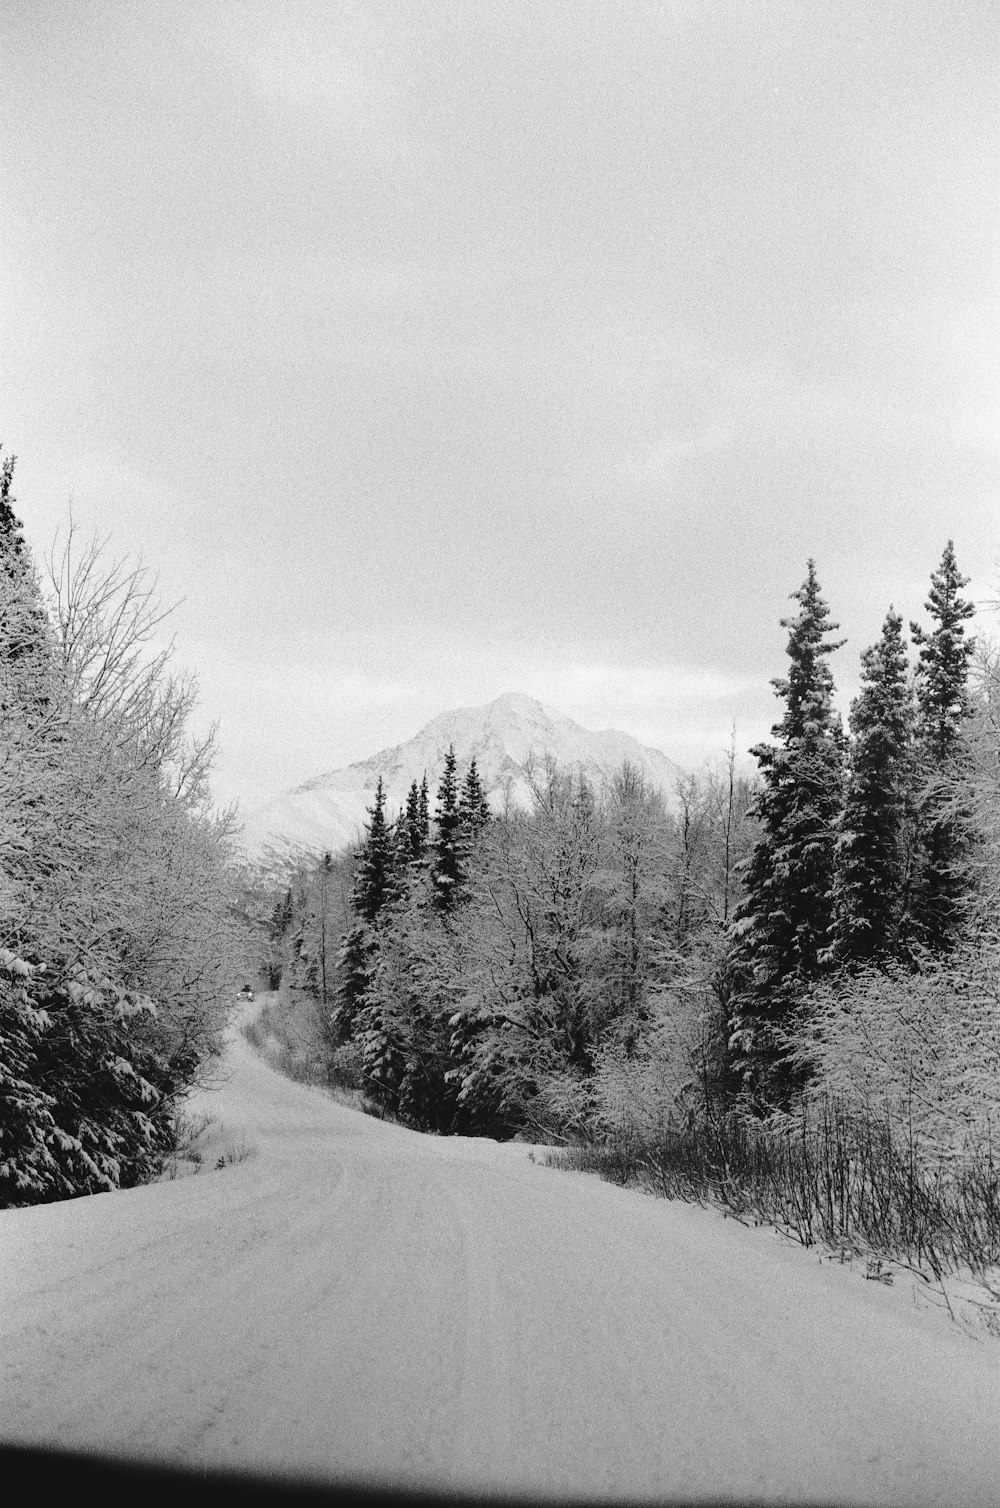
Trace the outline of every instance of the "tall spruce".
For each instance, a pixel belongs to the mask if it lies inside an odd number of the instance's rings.
[[[406,804],[397,823],[398,841],[400,841],[400,849],[408,863],[412,864],[422,856],[427,837],[421,818],[421,796],[418,785],[414,780],[406,799]]]
[[[435,907],[442,912],[450,912],[457,903],[464,874],[464,839],[460,809],[456,759],[454,747],[450,746],[446,755],[441,780],[438,788],[434,836],[432,841],[431,882]]]
[[[23,526],[14,512],[13,479],[16,457],[8,456],[0,465],[0,708],[6,711],[18,707],[25,723],[35,725],[52,707],[54,659],[54,638],[39,583],[23,533]]]
[[[833,910],[834,850],[843,789],[844,736],[832,703],[834,685],[827,659],[844,641],[829,642],[828,635],[837,628],[820,593],[813,560],[809,560],[806,581],[791,597],[800,604],[798,615],[780,620],[788,630],[789,673],[771,683],[786,705],[783,717],[771,730],[779,745],[760,744],[753,749],[763,783],[755,808],[760,834],[747,866],[745,899],[736,912],[733,931],[737,986],[732,1000],[731,1049],[749,1091],[764,1102],[781,1102],[794,1084],[781,1033],[793,1020],[800,997],[818,975],[829,944]]]
[[[416,780],[411,783],[405,807],[396,825],[398,850],[404,861],[411,865],[422,858],[429,839],[429,821],[426,796],[426,776],[422,787],[418,787]]]
[[[428,844],[430,836],[430,820],[429,789],[427,775],[425,770],[422,778],[419,792],[418,815],[418,827],[422,844],[425,849]]]
[[[395,897],[395,847],[393,830],[385,821],[385,789],[380,775],[362,844],[356,852],[351,904],[356,919],[344,936],[338,958],[338,983],[332,1028],[334,1039],[343,1042],[351,1036],[357,1016],[365,1005],[376,961],[377,945],[376,925],[383,910]]]
[[[356,863],[352,892],[352,907],[357,916],[370,924],[375,922],[391,890],[394,854],[392,831],[385,817],[385,792],[382,777],[378,777],[374,805],[369,810],[369,819],[364,840],[356,855]]]
[[[960,594],[969,581],[958,570],[953,543],[948,540],[938,570],[933,573],[926,608],[935,625],[929,633],[913,622],[910,629],[919,651],[916,686],[920,767],[923,787],[917,810],[917,863],[913,904],[916,938],[934,952],[947,951],[957,940],[961,928],[963,904],[969,893],[968,860],[971,842],[969,819],[957,797],[963,750],[963,726],[972,712],[967,682],[975,643],[966,636],[965,623],[974,616],[975,607]]]
[[[910,868],[908,835],[914,768],[913,750],[914,708],[901,616],[890,607],[879,642],[862,655],[862,688],[851,709],[849,722],[853,736],[846,796],[836,844],[833,956],[838,963],[868,963],[882,957],[898,956],[904,944]]]
[[[14,498],[11,491],[16,458],[8,455],[0,465],[0,557],[3,561],[4,568],[9,574],[10,567],[9,562],[11,558],[24,559],[25,547],[22,530],[22,524],[13,511]]]
[[[914,622],[910,625],[914,643],[920,648],[917,675],[917,699],[920,718],[920,737],[926,751],[938,766],[946,766],[958,751],[964,724],[970,714],[968,678],[975,643],[965,635],[965,623],[974,616],[975,607],[960,595],[969,580],[958,571],[953,542],[948,540],[939,567],[932,575],[930,592],[925,607],[936,625],[929,634]]]
[[[463,783],[459,800],[459,810],[462,824],[470,846],[474,845],[489,821],[491,815],[487,797],[479,773],[474,755]]]

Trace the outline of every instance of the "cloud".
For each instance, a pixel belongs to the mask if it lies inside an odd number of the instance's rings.
[[[192,22],[192,36],[209,55],[222,62],[233,77],[278,116],[289,122],[307,124],[312,132],[337,136],[370,150],[403,147],[410,134],[402,60],[405,55],[404,36],[384,18],[353,12],[350,7],[312,3],[308,0],[285,0],[278,19],[271,3],[197,7]]]
[[[627,468],[637,480],[656,480],[673,475],[679,463],[691,458],[734,448],[737,442],[734,426],[726,424],[716,424],[691,434],[667,433],[654,443],[647,453],[635,455]]]

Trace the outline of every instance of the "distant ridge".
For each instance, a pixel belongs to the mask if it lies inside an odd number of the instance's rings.
[[[663,753],[618,730],[591,731],[527,695],[509,692],[482,706],[450,710],[434,718],[411,739],[341,769],[317,776],[257,810],[246,820],[244,841],[250,852],[269,844],[335,850],[358,840],[380,775],[387,791],[387,813],[391,819],[404,804],[409,786],[426,772],[433,801],[448,748],[453,745],[461,772],[474,756],[485,787],[495,808],[508,798],[514,805],[527,805],[531,797],[523,769],[529,758],[552,754],[561,765],[583,773],[597,788],[611,779],[626,759],[642,771],[651,786],[669,796],[681,769]]]

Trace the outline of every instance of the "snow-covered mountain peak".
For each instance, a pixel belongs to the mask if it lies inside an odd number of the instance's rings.
[[[453,746],[461,773],[474,758],[492,804],[499,809],[505,801],[527,806],[532,798],[526,767],[551,755],[564,767],[582,772],[596,788],[611,780],[626,759],[639,768],[651,784],[669,797],[680,771],[660,750],[646,747],[627,734],[613,730],[593,732],[529,696],[511,691],[482,706],[451,709],[433,718],[408,741],[379,751],[363,760],[316,777],[251,815],[245,826],[248,848],[279,840],[312,848],[336,848],[358,840],[380,777],[384,784],[390,818],[404,805],[410,784],[426,776],[433,799],[448,749]]]

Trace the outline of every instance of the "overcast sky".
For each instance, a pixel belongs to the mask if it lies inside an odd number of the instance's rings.
[[[723,751],[734,719],[741,749],[766,733],[778,710],[767,681],[785,668],[783,617],[810,557],[849,642],[833,664],[845,702],[889,604],[917,616],[948,536],[980,599],[1000,584],[999,8],[988,0],[799,3],[413,0],[105,3],[95,0],[2,0],[0,113],[0,442],[17,456],[17,508],[40,555],[67,514],[158,569],[165,599],[184,598],[174,618],[179,660],[200,675],[203,719],[221,723],[217,795],[253,806],[302,780],[408,736],[436,712],[521,689],[593,727],[620,726],[687,765]]]

